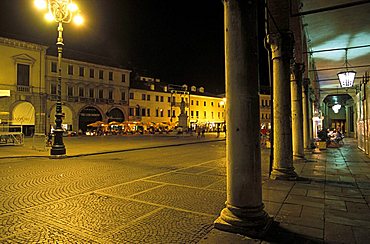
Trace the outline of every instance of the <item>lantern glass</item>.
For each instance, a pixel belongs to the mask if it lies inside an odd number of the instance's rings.
[[[346,72],[341,72],[337,74],[338,76],[339,82],[340,80],[341,87],[352,87],[353,85],[356,73],[355,71],[344,71]]]

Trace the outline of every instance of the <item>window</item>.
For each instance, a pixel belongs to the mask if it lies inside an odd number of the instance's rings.
[[[262,116],[261,118],[264,119],[264,114],[262,113],[261,117]]]
[[[134,93],[129,93],[129,99],[134,99]]]
[[[159,111],[160,110],[156,109],[156,117],[159,117]]]
[[[191,118],[195,117],[194,116],[194,114],[192,110],[190,113],[191,114]]]
[[[171,101],[171,97],[167,97],[169,98],[167,99],[170,104]]]
[[[29,82],[30,76],[29,78],[30,71],[30,67],[29,65],[21,64],[17,64],[17,85],[22,86],[29,86]]]
[[[134,108],[130,107],[129,110],[129,116],[134,116]]]
[[[69,97],[73,97],[73,87],[72,86],[68,86],[67,91],[67,96]]]
[[[168,110],[168,114],[167,117],[171,117],[171,110]]]
[[[99,79],[104,79],[104,71],[103,70],[99,70]]]
[[[207,106],[207,104],[205,100],[204,102],[204,106]]]
[[[113,79],[113,72],[110,71],[109,74],[109,80],[112,81]]]
[[[90,88],[89,91],[89,96],[90,98],[94,98],[94,88]]]
[[[163,102],[164,101],[164,97],[162,95],[160,98],[160,102]]]
[[[159,96],[156,96],[156,100],[158,103],[159,99]]]
[[[57,63],[55,62],[51,62],[51,72],[56,73],[57,71]]]
[[[211,112],[211,118],[214,119],[214,112]]]
[[[57,85],[55,83],[51,83],[51,87],[50,94],[55,95],[57,94]]]
[[[113,91],[111,90],[109,90],[109,99],[112,100],[113,98]]]
[[[68,65],[68,75],[73,75],[73,70],[74,72],[73,68],[73,65]]]
[[[142,100],[146,100],[146,94],[142,94]]]
[[[100,99],[104,98],[104,90],[103,89],[99,89],[99,97]]]
[[[191,105],[195,105],[193,103],[193,100],[191,100]]]
[[[84,77],[84,67],[79,67],[79,76]]]
[[[141,114],[142,116],[146,116],[146,112],[145,114],[146,110],[144,107],[141,111]]]
[[[79,87],[79,97],[84,97],[84,88],[83,87]]]
[[[218,112],[218,119],[220,119],[220,112]]]
[[[176,101],[176,97],[172,97],[172,102],[175,103]]]
[[[135,109],[136,115],[136,116],[140,116],[140,107],[137,105]]]
[[[173,110],[172,113],[172,117],[176,117],[175,114],[175,110]]]
[[[199,101],[196,101],[196,105],[199,106]]]
[[[211,106],[213,107],[214,106],[214,102],[211,102]]]
[[[90,71],[90,78],[94,78],[94,69],[91,68]]]
[[[161,109],[160,112],[160,116],[163,117],[164,116],[163,109]]]
[[[151,117],[150,116],[150,109],[148,107],[147,112],[147,116]]]
[[[126,75],[124,74],[122,74],[122,82],[126,82]]]
[[[125,101],[126,100],[126,96],[124,91],[122,91],[121,94],[121,100]]]
[[[147,101],[150,101],[150,95],[148,93],[147,97]]]
[[[204,118],[208,117],[206,115],[206,111],[204,111]]]
[[[199,118],[199,111],[196,111],[196,118]]]

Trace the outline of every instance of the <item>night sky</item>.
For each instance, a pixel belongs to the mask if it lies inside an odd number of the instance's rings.
[[[177,0],[75,0],[85,18],[85,26],[79,27],[69,24],[64,26],[64,36],[65,50],[77,53],[82,53],[109,58],[113,62],[128,68],[133,68],[149,75],[170,83],[204,86],[207,91],[215,93],[224,93],[224,52],[223,21],[223,4],[221,0],[201,0],[197,1]],[[0,0],[0,36],[35,42],[49,46],[55,46],[57,31],[56,23],[48,23],[44,20],[43,15],[34,8],[32,0]]]

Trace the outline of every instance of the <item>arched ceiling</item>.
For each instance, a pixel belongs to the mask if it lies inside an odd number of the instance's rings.
[[[309,67],[309,72],[315,72],[320,86],[320,91],[335,91],[340,85],[337,77],[337,73],[345,70],[345,50],[347,47],[347,52],[349,67],[357,72],[355,81],[355,85],[359,84],[366,71],[370,71],[370,1],[350,0],[301,0],[301,8],[299,14],[302,18],[305,31],[308,38],[308,43],[314,63],[314,67]],[[327,51],[321,52],[321,50],[331,50],[336,49],[335,51]]]

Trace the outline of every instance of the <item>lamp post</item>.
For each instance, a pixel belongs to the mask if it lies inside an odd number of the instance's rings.
[[[66,156],[66,150],[65,146],[63,142],[63,136],[62,119],[63,115],[62,111],[61,92],[61,83],[62,77],[61,70],[62,52],[64,44],[63,41],[63,23],[70,23],[73,19],[76,24],[81,24],[83,20],[81,16],[77,13],[78,9],[77,5],[72,2],[72,0],[46,0],[35,0],[35,5],[40,9],[44,9],[47,7],[48,11],[44,17],[49,21],[54,21],[58,23],[58,29],[57,27],[58,35],[56,45],[57,45],[58,55],[58,61],[57,65],[58,69],[57,88],[57,98],[56,107],[55,122],[54,139],[50,153],[52,158],[61,158]]]

